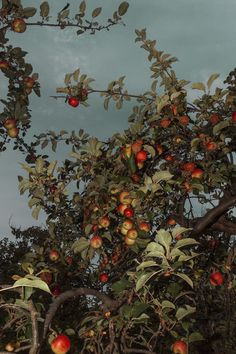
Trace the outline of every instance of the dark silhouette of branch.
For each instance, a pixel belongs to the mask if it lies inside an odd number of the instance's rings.
[[[39,345],[39,334],[37,318],[38,318],[38,314],[32,301],[29,301],[29,309],[31,318],[32,332],[32,344],[30,349],[29,354],[37,354],[37,352]]]

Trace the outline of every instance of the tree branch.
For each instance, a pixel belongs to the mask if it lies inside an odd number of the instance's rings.
[[[30,349],[29,354],[37,354],[38,346],[39,348],[39,336],[38,325],[37,321],[38,313],[35,308],[33,303],[30,299],[29,304],[29,309],[31,317],[32,327],[32,345]]]

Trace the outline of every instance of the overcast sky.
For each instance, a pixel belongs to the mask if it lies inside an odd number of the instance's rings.
[[[48,96],[55,94],[56,87],[63,86],[64,73],[71,72],[80,67],[82,72],[96,79],[93,87],[99,89],[105,89],[108,83],[122,75],[126,75],[126,85],[130,92],[137,94],[143,92],[149,85],[149,64],[146,58],[146,52],[139,48],[138,43],[134,43],[135,35],[133,30],[146,28],[149,38],[157,40],[158,48],[176,56],[180,60],[175,65],[177,76],[193,82],[204,81],[213,73],[221,73],[217,83],[221,85],[228,73],[235,67],[236,49],[235,41],[236,35],[235,17],[236,11],[236,0],[129,0],[130,8],[124,19],[126,26],[115,26],[108,32],[100,32],[93,36],[87,34],[77,37],[72,29],[58,30],[51,28],[28,28],[24,34],[11,33],[9,37],[12,44],[21,47],[28,52],[27,59],[34,67],[34,72],[38,72],[41,86],[41,98],[31,95],[32,123],[32,128],[29,135],[47,130],[59,131],[60,129],[75,130],[82,128],[93,135],[104,138],[127,127],[127,117],[130,113],[131,105],[125,106],[123,110],[117,111],[111,108],[108,112],[104,112],[102,99],[95,95],[89,98],[90,107],[85,109],[81,107],[74,109],[65,104],[63,100],[54,100]],[[36,223],[31,216],[31,211],[27,205],[27,197],[19,196],[17,176],[25,174],[18,163],[23,161],[19,153],[11,150],[9,145],[8,150],[0,155],[1,162],[0,175],[0,238],[10,234],[8,222],[16,226],[26,227],[35,224],[43,225],[43,217]],[[113,0],[87,0],[88,9],[103,6],[104,18],[110,16],[117,7],[121,1]],[[64,7],[67,1],[57,0],[49,0],[52,13],[56,13]],[[22,1],[25,6],[38,6],[40,2],[35,0]],[[0,79],[0,94],[4,96],[5,81],[1,74]],[[80,1],[70,0],[72,12],[78,9]]]

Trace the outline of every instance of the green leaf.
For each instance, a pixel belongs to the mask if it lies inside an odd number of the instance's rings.
[[[167,308],[175,309],[177,307],[174,305],[175,304],[167,300],[163,300],[165,301],[162,301],[161,305],[162,309]]]
[[[165,229],[161,229],[157,232],[156,239],[160,244],[164,246],[167,251],[168,251],[170,246],[172,242],[172,237],[170,233],[170,232],[163,230]]]
[[[42,206],[41,205],[37,205],[33,210],[31,214],[33,218],[37,220],[39,215],[39,213],[42,208]]]
[[[219,74],[212,74],[209,78],[207,82],[207,86],[209,90],[215,80],[221,75]]]
[[[80,71],[80,69],[76,69],[78,70],[74,71],[73,76],[74,81],[77,82],[78,82]]]
[[[194,332],[190,334],[188,338],[188,342],[190,343],[198,341],[200,341],[204,340],[204,338],[201,333],[197,332]]]
[[[182,279],[190,285],[190,287],[194,288],[193,287],[193,283],[191,279],[185,274],[181,273],[177,273],[174,275],[176,275]]]
[[[86,8],[86,2],[84,1],[83,0],[80,4],[79,8],[81,13],[83,14],[85,12]]]
[[[118,294],[126,289],[131,287],[131,283],[127,280],[126,279],[122,279],[118,281],[114,283],[113,283],[111,287],[114,292]]]
[[[28,287],[37,288],[46,292],[51,293],[51,292],[47,284],[39,278],[32,275],[27,275],[27,276],[16,281],[13,285],[13,286],[6,288],[0,290],[0,292],[6,290],[15,288],[20,287]]]
[[[193,83],[191,87],[193,88],[191,89],[195,89],[200,90],[205,92],[206,89],[204,83],[197,82],[199,83]]]
[[[229,126],[230,124],[231,123],[227,120],[226,120],[224,121],[223,121],[217,124],[213,127],[213,135],[215,135],[223,129]]]
[[[94,18],[100,15],[101,11],[102,11],[102,7],[97,7],[99,8],[95,8],[92,13],[92,18]]]
[[[182,239],[178,241],[177,240],[176,246],[175,244],[174,248],[179,248],[191,245],[198,245],[199,243],[199,242],[192,238],[184,238],[186,239]]]
[[[123,16],[127,11],[129,7],[129,3],[125,1],[123,2],[119,5],[118,12],[119,16]]]
[[[156,183],[160,182],[161,181],[167,181],[169,180],[174,176],[167,170],[163,171],[160,171],[155,173],[152,177],[153,182]]]
[[[72,245],[71,248],[74,253],[80,253],[89,247],[89,242],[85,237],[81,237],[80,239],[75,241]]]
[[[49,5],[47,1],[44,1],[40,6],[40,16],[44,18],[48,16],[49,14],[50,9]]]
[[[193,229],[191,228],[179,227],[175,227],[172,231],[172,236],[175,237],[178,235],[188,231],[190,231]]]
[[[143,262],[136,268],[137,270],[138,271],[145,268],[159,265],[154,261],[145,261]]]
[[[185,317],[192,314],[196,311],[196,308],[194,307],[192,307],[188,305],[184,306],[186,307],[181,307],[177,310],[176,315],[177,320],[180,321]]]
[[[32,7],[27,7],[23,9],[23,16],[24,18],[28,18],[32,17],[36,14],[37,10],[36,8]]]
[[[49,165],[47,169],[47,174],[48,176],[52,176],[54,172],[55,168],[57,164],[57,161],[52,161]]]
[[[155,242],[151,242],[147,245],[146,250],[146,252],[149,252],[159,254],[163,257],[165,254],[165,252],[163,246]]]
[[[36,160],[35,169],[38,174],[42,173],[45,165],[45,161],[41,158],[39,158]]]
[[[137,281],[136,284],[136,291],[138,291],[147,283],[149,279],[152,279],[150,278],[158,272],[149,272],[147,273],[143,273],[139,276]]]

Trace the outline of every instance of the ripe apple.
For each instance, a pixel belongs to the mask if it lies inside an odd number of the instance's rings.
[[[233,111],[232,114],[231,118],[232,116],[232,122],[235,123],[236,123],[236,111]]]
[[[57,190],[57,186],[56,185],[52,185],[51,187],[50,185],[50,192],[51,194],[55,194],[55,193]]]
[[[99,219],[99,224],[102,228],[106,228],[109,227],[110,223],[110,218],[108,216],[104,216],[100,218]]]
[[[172,345],[172,349],[173,353],[178,354],[188,354],[188,346],[186,342],[182,340],[178,340]]]
[[[9,137],[13,138],[17,138],[19,134],[19,128],[15,127],[13,127],[9,129],[8,130],[7,132]]]
[[[168,118],[163,118],[160,122],[160,124],[162,128],[166,128],[171,124],[171,120]]]
[[[222,284],[224,280],[224,279],[221,273],[217,271],[217,272],[212,273],[210,276],[210,282],[213,286],[217,286]]]
[[[14,344],[10,342],[5,346],[5,350],[9,352],[13,352],[15,348]]]
[[[41,279],[42,280],[49,285],[52,283],[52,273],[48,271],[44,271],[40,273],[39,276]]]
[[[135,244],[135,239],[130,239],[132,238],[125,237],[125,243],[127,246],[131,246],[131,245]]]
[[[132,153],[132,149],[130,144],[126,144],[126,146],[122,148],[122,158],[127,159],[129,159],[131,157]]]
[[[73,262],[73,257],[71,256],[67,256],[65,260],[68,265],[71,265]]]
[[[131,204],[133,198],[131,198],[130,193],[131,192],[125,191],[124,191],[120,193],[119,198],[120,203],[127,205]]]
[[[189,171],[192,172],[196,167],[195,163],[193,162],[187,162],[182,165],[182,169],[185,171]]]
[[[58,260],[60,255],[59,256],[59,252],[56,250],[51,250],[49,254],[49,259],[54,262]]]
[[[175,105],[171,105],[171,110],[174,115],[177,115],[178,107]]]
[[[103,283],[107,282],[109,278],[108,274],[104,272],[105,273],[101,273],[99,276],[99,278],[100,282],[104,282]]]
[[[35,82],[35,80],[31,77],[27,77],[24,79],[24,83],[27,88],[32,88],[34,86]]]
[[[160,145],[158,143],[155,147],[158,153],[158,154],[162,154],[164,152],[164,148]]]
[[[123,204],[122,203],[118,205],[117,210],[121,215],[124,215],[124,210],[129,206],[125,204]]]
[[[188,125],[190,120],[188,116],[186,115],[184,115],[179,118],[179,122],[180,124],[186,126],[184,125]]]
[[[142,150],[143,141],[140,139],[139,139],[135,141],[131,146],[133,153],[136,154],[141,150]]]
[[[102,237],[98,235],[96,235],[92,237],[90,241],[90,243],[91,247],[97,249],[101,247],[103,242],[102,239]]]
[[[15,18],[11,23],[11,27],[13,31],[17,33],[21,33],[25,32],[27,26],[24,20],[25,19],[19,18]]]
[[[127,219],[122,223],[122,228],[127,229],[125,230],[129,230],[133,228],[133,222],[131,220]]]
[[[138,237],[138,233],[137,230],[132,228],[133,229],[128,230],[126,237],[130,239],[134,240]]]
[[[65,354],[69,351],[71,346],[71,342],[69,338],[65,335],[63,334],[59,334],[61,335],[57,335],[57,336],[51,343],[51,350],[56,354]]]
[[[120,230],[121,234],[125,236],[127,235],[128,230],[123,227],[121,227]]]
[[[9,62],[5,60],[0,60],[0,69],[8,69],[10,66]]]
[[[204,172],[203,170],[199,168],[195,168],[192,173],[192,175],[191,173],[192,178],[196,178],[201,179],[204,173]]]
[[[138,224],[138,226],[140,230],[145,232],[149,232],[151,228],[151,225],[147,222],[143,222],[145,221],[141,222]]]
[[[178,136],[174,138],[174,141],[178,144],[182,142],[182,138]]]
[[[212,114],[209,119],[209,121],[210,121],[212,125],[216,125],[220,120],[220,118],[218,114]]]
[[[14,118],[9,118],[5,120],[3,124],[6,129],[10,129],[16,127],[16,119]]]
[[[140,150],[140,151],[136,153],[135,158],[136,158],[136,162],[145,162],[147,159],[147,152],[144,150]]]
[[[124,210],[124,216],[128,218],[132,218],[134,215],[134,209],[130,206],[128,207]]]
[[[73,96],[68,99],[68,104],[73,107],[77,107],[79,105],[79,101],[75,96],[74,98]]]
[[[208,151],[212,151],[216,150],[218,146],[217,147],[217,143],[211,141],[206,144],[206,148]]]
[[[137,166],[139,170],[143,168],[144,166],[144,162],[140,161],[137,161],[136,159]]]
[[[167,220],[167,224],[171,226],[172,226],[176,225],[176,221],[172,218],[170,218]]]
[[[135,183],[139,183],[141,178],[139,178],[141,177],[136,174],[132,174],[131,177],[132,181]]]
[[[60,295],[61,294],[61,290],[59,286],[57,285],[55,285],[51,290],[52,295],[55,296],[55,297]]]
[[[164,158],[166,161],[171,162],[175,161],[175,156],[171,155],[166,155]]]

